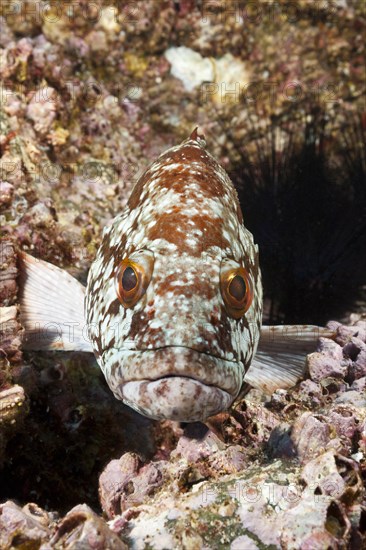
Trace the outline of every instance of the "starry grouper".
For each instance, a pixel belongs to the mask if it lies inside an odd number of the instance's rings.
[[[250,384],[268,392],[293,385],[302,374],[305,354],[312,350],[319,335],[329,335],[329,330],[309,325],[262,327],[262,289],[257,246],[252,235],[245,227],[236,191],[226,172],[205,149],[205,142],[196,129],[186,141],[162,154],[147,170],[136,184],[125,208],[104,231],[100,248],[90,270],[86,289],[65,271],[22,252],[21,303],[21,321],[25,329],[23,343],[25,349],[81,350],[94,353],[108,384],[115,396],[145,416],[157,419],[169,419],[189,422],[205,419],[229,408]]]

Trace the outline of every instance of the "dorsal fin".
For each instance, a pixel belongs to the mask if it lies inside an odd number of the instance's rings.
[[[205,140],[205,136],[202,134],[203,135],[199,135],[198,130],[198,125],[193,131],[191,134],[189,139],[194,141],[198,141],[198,139],[200,139]]]

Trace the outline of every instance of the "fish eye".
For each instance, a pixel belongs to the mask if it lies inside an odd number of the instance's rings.
[[[137,276],[135,271],[132,267],[128,266],[127,266],[123,273],[122,280],[121,278],[121,282],[123,289],[127,292],[133,290],[136,286],[138,281]]]
[[[233,268],[229,266],[222,269],[220,281],[221,285],[221,291],[227,311],[231,317],[238,319],[242,317],[249,308],[253,300],[254,293],[252,277],[244,267]]]
[[[142,297],[145,293],[150,282],[152,274],[154,261],[153,256],[149,253],[144,254],[140,254],[136,257],[125,258],[119,265],[115,277],[115,287],[118,299],[125,308],[132,308]]]
[[[235,275],[233,279],[231,281],[228,287],[228,291],[232,298],[233,298],[239,302],[241,302],[244,298],[246,294],[247,290],[246,285],[244,278],[240,275]]]

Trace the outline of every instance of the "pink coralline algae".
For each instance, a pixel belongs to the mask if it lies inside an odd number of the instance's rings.
[[[126,453],[121,459],[110,462],[99,478],[99,493],[100,499],[103,509],[109,518],[113,518],[130,508],[141,504],[146,498],[154,493],[163,483],[163,477],[162,470],[166,467],[164,462],[155,462],[144,465],[138,457],[130,453]]]
[[[103,550],[107,548],[111,550],[127,550],[127,546],[110,530],[104,520],[99,517],[91,508],[84,504],[75,507],[69,512],[58,525],[55,533],[49,541],[49,544],[45,544],[40,547],[40,550],[49,550],[56,548],[71,550],[74,548],[81,548],[99,550]]]
[[[314,382],[318,382],[323,379],[328,377],[343,378],[346,374],[350,361],[344,358],[341,346],[334,342],[321,338],[319,347],[320,351],[314,353],[308,356],[308,367],[311,378]]]
[[[42,87],[40,90],[35,92],[31,98],[26,111],[26,115],[34,124],[35,131],[45,134],[50,128],[56,116],[57,108],[57,102],[58,98],[56,90],[50,87]]]
[[[40,548],[42,543],[50,539],[51,532],[49,525],[53,520],[47,513],[34,504],[28,504],[22,508],[9,500],[0,506],[0,547],[4,549],[20,547],[27,547]]]

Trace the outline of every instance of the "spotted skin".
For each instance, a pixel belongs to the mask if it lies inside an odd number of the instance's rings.
[[[104,232],[101,245],[89,273],[85,303],[85,311],[91,340],[99,364],[110,387],[116,396],[144,415],[158,419],[166,418],[184,421],[201,420],[228,408],[241,392],[245,373],[249,367],[258,345],[262,313],[262,290],[257,247],[250,232],[245,228],[236,192],[226,172],[205,149],[205,143],[195,130],[188,140],[162,154],[148,169],[136,184],[125,209]],[[145,294],[133,308],[125,309],[118,300],[114,280],[119,263],[139,251],[150,251],[154,256],[153,273]],[[250,273],[254,283],[254,299],[249,309],[241,319],[235,320],[227,312],[220,289],[220,270],[227,262],[235,268],[242,266]]]

